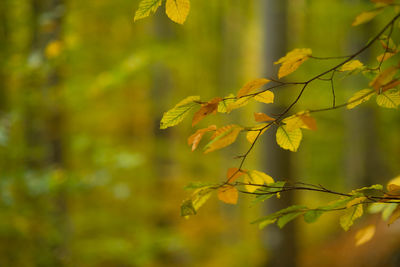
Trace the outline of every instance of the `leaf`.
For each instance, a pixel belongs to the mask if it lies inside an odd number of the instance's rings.
[[[166,13],[169,18],[173,21],[177,23],[182,24],[184,23],[189,13],[190,9],[190,1],[188,0],[167,0],[166,3]]]
[[[256,192],[256,196],[254,200],[253,199],[252,204],[257,204],[255,203],[261,202],[274,196],[275,194],[279,199],[279,193],[283,188],[285,184],[285,182],[283,181],[277,181],[279,182],[270,183],[266,183],[269,185],[267,186],[257,188]]]
[[[259,224],[259,229],[262,229],[271,224],[275,223],[277,219],[272,219],[270,220],[265,220],[260,223]]]
[[[396,79],[392,80],[392,81],[388,83],[383,86],[381,91],[384,92],[397,86],[400,84],[400,80]]]
[[[313,223],[326,211],[317,209],[315,210],[311,210],[307,211],[304,215],[304,218],[305,222],[309,223]]]
[[[205,149],[204,153],[208,153],[225,147],[233,143],[236,139],[238,135],[243,129],[243,128],[236,125],[229,125],[220,128],[216,131],[212,137],[212,139],[205,147]]]
[[[278,73],[278,77],[279,79],[293,72],[303,63],[310,57],[312,53],[312,49],[305,48],[299,49],[297,48],[289,52],[285,56],[281,58],[276,62],[273,64],[281,64],[281,66]]]
[[[192,151],[194,151],[197,147],[205,133],[210,131],[214,131],[217,129],[216,125],[211,125],[207,128],[197,130],[193,135],[191,135],[188,139],[188,144],[189,146],[192,145]]]
[[[232,94],[230,94],[218,103],[218,107],[217,111],[221,113],[227,113],[227,109],[228,105],[235,102],[236,100],[234,95]]]
[[[383,62],[392,57],[398,53],[398,51],[394,52],[385,52],[378,56],[377,57],[377,61],[379,62]]]
[[[358,60],[350,60],[350,61],[346,63],[341,67],[340,71],[352,71],[356,69],[361,69],[365,66]]]
[[[398,206],[398,204],[394,203],[387,203],[389,204],[385,204],[385,206],[383,210],[382,211],[382,218],[385,222],[386,221],[391,217],[393,213],[396,209]]]
[[[293,212],[286,215],[284,215],[278,219],[277,223],[278,227],[282,229],[287,223],[293,220],[299,216],[305,213],[303,212],[305,211],[299,211],[297,212]]]
[[[264,91],[254,96],[254,99],[259,102],[267,104],[273,103],[274,101],[274,93],[269,90]]]
[[[369,84],[370,86],[374,88],[377,93],[379,93],[380,90],[383,85],[385,85],[391,81],[394,76],[397,72],[399,67],[393,66],[391,67],[390,67],[385,70],[377,75]]]
[[[277,223],[280,228],[282,228],[285,224],[294,219],[298,216],[302,214],[307,207],[306,206],[298,205],[294,205],[287,208],[278,211],[269,215],[263,217],[252,222],[252,224],[257,223],[259,223],[260,228],[273,223],[279,218],[284,218],[279,222]],[[291,214],[296,214],[292,216],[287,216]]]
[[[218,189],[218,198],[222,201],[228,204],[235,204],[237,203],[238,195],[238,191],[234,186],[228,185],[224,185]]]
[[[356,244],[356,246],[359,246],[366,243],[366,242],[370,241],[375,234],[375,229],[376,229],[375,225],[371,224],[357,231],[357,232],[355,236]]]
[[[187,116],[189,111],[195,106],[198,104],[194,102],[200,100],[200,96],[189,96],[177,104],[175,107],[164,113],[160,124],[160,129],[166,129],[166,128],[174,126],[178,124]]]
[[[357,26],[361,24],[365,23],[371,20],[375,17],[380,13],[381,13],[383,9],[382,8],[378,8],[378,9],[370,11],[363,12],[356,17],[352,24],[352,26]]]
[[[230,183],[234,182],[236,180],[241,176],[245,174],[245,172],[241,171],[237,168],[229,168],[227,172],[226,179],[227,177],[227,182]]]
[[[163,0],[142,0],[139,4],[138,10],[135,12],[134,21],[147,17],[153,13],[155,13],[159,6],[161,5],[162,1]]]
[[[191,182],[185,186],[184,189],[187,190],[191,190],[205,187],[208,186],[206,187],[216,186],[215,184],[204,182]]]
[[[347,105],[347,109],[352,109],[357,106],[367,101],[372,97],[374,90],[370,89],[363,89],[353,94],[353,96],[348,100]]]
[[[227,113],[230,113],[232,110],[237,109],[244,106],[248,104],[249,102],[253,97],[252,96],[248,96],[246,97],[242,97],[236,100],[232,103],[228,104],[227,108],[226,109]]]
[[[389,181],[387,185],[387,189],[389,192],[390,193],[395,192],[400,190],[400,176],[398,176]]]
[[[254,142],[257,137],[257,136],[261,136],[265,131],[269,129],[270,128],[265,126],[270,125],[269,123],[264,123],[259,125],[255,126],[257,127],[250,128],[252,129],[248,131],[246,135],[246,139],[251,143],[255,143]],[[260,132],[256,130],[261,130],[261,131],[260,135],[259,133]],[[260,129],[264,129],[262,130]],[[265,127],[267,128],[264,128]]]
[[[349,209],[352,207],[361,203],[365,200],[366,200],[366,197],[358,197],[350,201],[346,204],[346,208]]]
[[[397,89],[392,89],[392,90],[384,92],[383,92],[377,96],[376,101],[378,105],[387,108],[392,108],[396,109],[400,104],[400,91],[396,90]]]
[[[215,97],[217,98],[214,98],[210,101],[205,104],[203,104],[199,110],[194,114],[192,121],[192,127],[202,120],[204,117],[210,114],[216,114],[218,107],[219,102],[223,99],[219,97]]]
[[[397,207],[393,212],[388,221],[388,225],[389,225],[393,224],[396,220],[400,218],[400,206],[397,206]]]
[[[274,181],[272,177],[262,172],[255,170],[250,170],[252,171],[248,171],[246,175],[244,177],[244,183],[249,184],[258,184],[256,185],[245,185],[246,190],[249,192],[253,192],[257,190],[260,186],[256,186],[258,185],[262,185],[265,183],[267,184],[274,183]]]
[[[261,79],[256,79],[252,81],[245,84],[239,91],[237,95],[238,98],[247,95],[257,89],[258,89],[269,82],[270,82],[270,80],[263,78],[259,78]]]
[[[209,199],[212,193],[213,189],[209,186],[204,186],[194,191],[190,199],[184,201],[181,206],[181,216],[185,216],[193,215],[197,214],[198,209]]]
[[[300,144],[302,137],[302,133],[300,129],[296,129],[290,132],[286,129],[286,125],[282,125],[284,126],[279,126],[276,133],[276,140],[278,145],[284,149],[296,152]]]
[[[256,122],[263,122],[270,121],[274,121],[275,119],[271,117],[264,113],[260,112],[258,113],[254,113],[254,117]]]
[[[317,128],[315,119],[309,115],[309,112],[303,111],[284,119],[282,122],[286,123],[287,132],[288,131],[292,131],[296,129],[303,128],[305,129],[316,130]]]
[[[340,224],[345,231],[347,231],[353,224],[356,219],[362,216],[363,212],[363,208],[362,205],[357,205],[353,207],[346,210],[345,214],[340,217]]]

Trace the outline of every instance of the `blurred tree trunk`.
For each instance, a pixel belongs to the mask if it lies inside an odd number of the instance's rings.
[[[32,49],[30,57],[32,70],[30,80],[32,86],[28,88],[26,107],[26,134],[28,150],[27,167],[34,170],[54,176],[61,175],[64,168],[63,135],[65,125],[64,114],[64,106],[62,95],[61,63],[57,58],[61,51],[61,29],[65,8],[63,0],[32,0],[33,19],[32,40]],[[70,233],[67,212],[67,200],[65,188],[61,186],[57,190],[52,198],[52,207],[45,216],[50,216],[53,227],[59,237],[57,241],[51,240],[46,240],[51,248],[49,259],[42,260],[58,266],[63,266],[67,264],[68,256],[68,240]],[[36,242],[43,243],[42,236]],[[61,177],[51,177],[57,180]]]
[[[265,64],[264,71],[267,77],[273,76],[272,62],[274,62],[280,57],[286,54],[287,50],[287,19],[288,5],[287,0],[282,0],[278,1],[272,0],[261,1],[264,23],[263,21],[264,29],[264,59]],[[266,239],[269,258],[266,266],[292,267],[296,265],[296,223],[290,223],[281,230],[274,226],[266,228]],[[276,144],[275,137],[275,131],[271,130],[266,132],[266,147],[265,149],[266,157],[265,171],[275,179],[291,181],[293,176],[291,152],[282,149]],[[294,199],[293,193],[289,192],[282,195],[282,199],[270,201],[271,205],[268,208],[268,213],[293,205]],[[265,111],[268,114],[276,114],[283,111],[284,106],[277,106],[274,108],[267,107]]]

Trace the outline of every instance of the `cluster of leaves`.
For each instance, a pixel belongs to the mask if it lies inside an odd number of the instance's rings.
[[[302,86],[301,91],[295,100],[280,114],[274,116],[259,112],[254,113],[255,125],[250,127],[232,124],[219,127],[212,125],[198,130],[187,139],[192,151],[196,150],[205,135],[210,134],[208,142],[203,148],[204,154],[224,148],[235,142],[240,133],[246,132],[246,138],[251,144],[247,152],[239,158],[242,158],[239,167],[228,169],[225,182],[217,184],[190,184],[186,189],[194,189],[194,193],[181,205],[181,214],[185,217],[196,214],[199,209],[215,191],[222,202],[229,204],[237,204],[239,192],[254,195],[255,203],[275,196],[279,198],[281,193],[291,190],[306,190],[338,195],[338,199],[326,205],[312,209],[302,205],[296,205],[281,210],[255,221],[261,228],[275,222],[281,228],[289,222],[302,215],[307,223],[315,222],[325,212],[342,210],[344,213],[340,219],[340,224],[346,232],[356,219],[362,216],[366,205],[371,213],[381,212],[384,219],[390,224],[400,217],[400,177],[390,181],[385,191],[382,185],[375,185],[355,190],[349,193],[334,192],[321,186],[309,185],[291,185],[283,181],[276,181],[268,175],[260,171],[243,169],[245,160],[262,134],[274,126],[276,130],[276,142],[281,148],[295,152],[299,149],[302,138],[302,130],[317,130],[317,121],[312,117],[312,113],[342,108],[352,109],[376,96],[376,104],[382,107],[396,109],[400,105],[399,76],[400,63],[382,69],[383,62],[396,55],[400,49],[391,38],[395,24],[400,16],[398,7],[393,0],[370,0],[375,3],[375,8],[357,16],[352,25],[356,26],[368,22],[388,8],[393,8],[396,14],[382,29],[379,33],[370,39],[365,46],[353,54],[345,57],[331,57],[334,59],[343,58],[341,62],[304,82],[287,82],[279,80],[294,72],[308,59],[332,59],[314,57],[310,48],[296,48],[274,63],[280,65],[278,79],[268,78],[259,78],[245,84],[235,95],[231,94],[225,97],[216,97],[208,101],[202,101],[199,96],[189,96],[165,113],[161,121],[160,128],[165,129],[179,124],[193,109],[197,109],[192,118],[192,126],[197,126],[206,116],[219,113],[227,113],[245,106],[253,100],[266,104],[274,104],[274,93],[270,90],[284,86]],[[316,110],[304,110],[291,115],[289,114],[293,107],[301,98],[308,85],[316,80],[330,81],[332,85],[333,106]],[[342,73],[346,76],[362,73],[371,78],[369,88],[358,91],[345,103],[336,106],[333,82],[335,73]],[[167,0],[166,6],[168,17],[179,23],[183,23],[189,9],[189,1]],[[377,57],[377,67],[371,68],[355,58],[371,47],[375,43],[380,43],[384,52]],[[142,0],[134,20],[146,17],[161,5],[162,0]],[[374,225],[360,230],[356,237],[358,246],[372,238],[375,230]],[[171,11],[172,1],[176,12]]]

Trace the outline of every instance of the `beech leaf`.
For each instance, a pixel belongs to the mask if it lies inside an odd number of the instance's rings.
[[[378,9],[370,11],[363,12],[356,17],[352,24],[352,26],[357,26],[361,24],[365,23],[371,20],[376,17],[379,13],[381,13],[383,9],[382,8],[378,8]]]
[[[173,21],[177,23],[182,24],[184,23],[189,13],[190,9],[190,1],[188,0],[167,0],[166,3],[166,13],[169,18]]]
[[[350,61],[346,63],[341,67],[340,71],[352,71],[356,69],[361,69],[365,66],[358,60],[350,60]]]
[[[251,130],[248,131],[246,135],[246,139],[251,143],[252,143],[256,140],[257,136],[261,136],[264,132],[270,128],[271,127],[266,127],[270,123],[265,123],[261,124],[256,126],[257,127],[252,127]],[[259,130],[261,130],[261,131],[260,135],[259,133]],[[266,128],[264,128],[265,126]],[[262,130],[260,129],[264,129]]]
[[[189,111],[198,104],[194,102],[200,100],[200,96],[189,96],[180,102],[173,108],[164,113],[160,124],[160,129],[165,129],[169,127],[174,126],[178,124],[187,116]]]
[[[281,64],[281,66],[278,72],[278,78],[281,78],[293,72],[303,63],[310,57],[312,53],[312,49],[304,48],[300,49],[296,48],[288,53],[273,64]]]
[[[364,244],[372,239],[375,234],[375,229],[376,229],[375,225],[371,224],[357,231],[355,238],[356,242],[356,246],[360,246],[360,245]]]
[[[224,185],[218,189],[218,198],[225,203],[230,204],[236,204],[238,199],[238,191],[234,186],[228,185]]]
[[[363,89],[353,94],[353,96],[348,100],[347,105],[347,109],[352,109],[357,106],[369,100],[374,94],[374,90],[370,89]]]
[[[203,104],[199,110],[194,114],[192,121],[192,127],[202,120],[205,117],[210,114],[215,114],[217,111],[219,102],[223,99],[219,97],[217,97],[213,99],[205,104]]]
[[[273,103],[274,101],[274,93],[269,90],[264,91],[254,96],[254,99],[259,102],[267,104]]]
[[[286,124],[278,128],[276,134],[276,140],[278,145],[284,149],[296,152],[300,144],[302,137],[302,133],[300,129],[298,128],[289,132],[286,128]]]
[[[353,224],[356,219],[362,216],[363,212],[363,208],[362,205],[357,205],[350,208],[346,209],[345,214],[340,217],[340,224],[345,231],[347,231]]]
[[[155,13],[159,6],[161,5],[162,1],[163,0],[142,0],[139,4],[138,10],[135,12],[134,21],[147,17],[153,13]]]
[[[387,108],[392,108],[396,109],[400,104],[400,91],[393,89],[385,92],[383,92],[377,96],[376,101],[378,105]]]
[[[197,147],[205,133],[210,131],[214,131],[218,128],[214,125],[212,125],[207,128],[197,130],[195,133],[188,138],[188,145],[192,145],[192,151],[194,151]]]
[[[254,117],[256,122],[263,122],[270,121],[274,121],[275,119],[271,117],[264,113],[260,112],[258,113],[254,113]]]
[[[208,153],[225,147],[233,143],[236,139],[238,135],[243,129],[243,128],[236,125],[227,125],[229,126],[225,126],[218,129],[211,138],[212,140],[206,145],[204,153]]]
[[[263,78],[259,78],[261,79],[256,79],[252,81],[245,84],[239,91],[237,95],[238,98],[247,95],[257,89],[269,82],[270,82],[270,80]]]

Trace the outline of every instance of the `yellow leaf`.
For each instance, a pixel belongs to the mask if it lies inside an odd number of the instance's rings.
[[[278,78],[281,78],[293,72],[304,62],[310,57],[312,53],[312,49],[304,48],[300,49],[296,48],[288,53],[285,56],[281,58],[276,62],[273,64],[281,64],[281,66],[278,73]]]
[[[194,101],[199,101],[201,97],[197,96],[189,96],[177,104],[175,107],[164,113],[160,124],[160,129],[165,129],[169,127],[174,126],[181,122],[188,114],[188,113],[193,107],[197,105],[198,104]]]
[[[363,212],[363,208],[362,205],[358,205],[348,209],[347,208],[345,214],[340,217],[340,224],[345,231],[347,231],[353,224],[356,219],[362,216]]]
[[[167,0],[166,3],[166,13],[169,18],[173,21],[177,23],[182,24],[184,23],[189,13],[190,7],[190,1],[188,0]]]
[[[269,123],[266,123],[258,125],[257,126],[252,128],[251,130],[247,132],[246,137],[247,140],[251,143],[253,143],[257,137],[257,136],[261,136],[269,127],[266,128],[262,130],[260,134],[258,133],[260,132],[256,130],[260,130],[268,125],[269,125]]]
[[[369,84],[370,86],[374,88],[376,92],[379,92],[382,86],[390,82],[395,74],[397,73],[398,69],[398,67],[394,66],[388,68],[375,77]]]
[[[399,217],[400,219],[400,206],[397,206],[395,210],[391,215],[388,221],[388,225],[390,225],[394,223]]]
[[[136,12],[134,17],[134,21],[147,17],[151,14],[156,12],[156,11],[161,4],[162,2],[162,0],[142,0],[139,4],[138,10]]]
[[[286,128],[286,124],[278,128],[276,134],[276,140],[278,145],[284,149],[296,152],[300,144],[302,137],[302,133],[300,129],[298,128],[292,131],[288,131]]]
[[[274,93],[269,90],[267,90],[254,96],[254,99],[259,102],[267,104],[275,102],[274,101]]]
[[[303,111],[295,114],[289,117],[285,118],[282,122],[286,123],[286,127],[287,131],[292,131],[296,129],[301,128],[312,130],[316,130],[317,129],[316,122],[314,118],[310,116],[309,112],[305,111]]]
[[[217,111],[219,102],[223,99],[219,97],[217,97],[213,99],[205,104],[203,104],[199,110],[194,114],[192,121],[192,127],[202,120],[205,117],[210,114],[215,114]]]
[[[192,151],[194,151],[197,147],[205,133],[210,131],[214,131],[218,128],[214,125],[212,125],[207,128],[197,130],[195,133],[188,138],[188,145],[192,145]]]
[[[399,52],[395,51],[397,52],[387,52],[382,54],[377,57],[377,61],[379,62],[383,62],[397,54]]]
[[[263,78],[259,78],[261,79],[256,79],[252,81],[245,84],[239,91],[237,95],[238,98],[247,95],[257,89],[269,82],[270,82],[270,80]]]
[[[390,91],[383,92],[377,96],[376,101],[378,105],[387,108],[394,108],[396,109],[400,104],[400,91],[396,90],[388,90]]]
[[[265,114],[265,113],[260,112],[258,113],[254,113],[254,117],[256,122],[263,122],[270,121],[274,121],[275,119]]]
[[[356,69],[360,69],[363,68],[364,65],[358,60],[352,60],[346,63],[341,67],[340,71],[351,71]]]
[[[365,199],[366,201],[366,197],[360,197],[356,198],[350,201],[346,204],[346,208],[349,208],[353,207],[353,206],[363,202]]]
[[[389,181],[387,185],[387,189],[389,192],[389,193],[393,192],[398,191],[400,190],[400,175],[396,177]]]
[[[375,233],[375,229],[376,229],[375,225],[371,224],[363,228],[358,231],[357,232],[355,237],[356,241],[356,246],[359,246],[371,240]]]
[[[235,102],[236,100],[234,95],[232,94],[229,95],[219,102],[218,106],[218,110],[217,111],[221,113],[227,113],[227,109],[228,105]]]
[[[225,147],[233,143],[236,139],[238,135],[243,129],[243,128],[236,125],[230,125],[219,128],[212,137],[212,140],[206,145],[204,153],[208,153]]]
[[[222,201],[228,204],[236,204],[238,199],[238,191],[234,186],[228,185],[224,185],[218,189],[218,198]]]
[[[353,96],[348,100],[347,105],[347,109],[352,109],[357,106],[369,100],[374,94],[374,90],[370,89],[363,89],[353,94]]]
[[[367,11],[360,14],[356,17],[352,24],[352,26],[356,26],[367,22],[371,20],[380,13],[384,9],[380,8],[372,11]]]
[[[213,190],[210,186],[206,186],[198,189],[194,191],[190,199],[185,200],[182,204],[181,207],[181,216],[183,216],[187,219],[190,215],[194,215],[197,214],[198,209],[209,199],[211,195]]]
[[[274,183],[274,181],[272,177],[260,171],[254,170],[250,170],[252,171],[248,171],[246,175],[244,177],[244,183],[247,184],[245,187],[248,192],[254,192],[258,188],[265,183],[267,184],[272,183]],[[251,184],[256,184],[254,185],[249,185]]]
[[[236,100],[235,102],[228,104],[226,109],[227,113],[230,113],[232,110],[237,109],[246,105],[247,105],[252,97],[253,96],[248,96],[246,97],[242,97]]]

